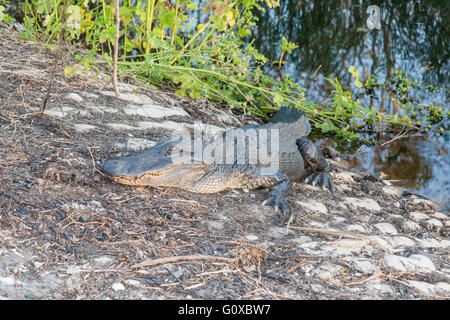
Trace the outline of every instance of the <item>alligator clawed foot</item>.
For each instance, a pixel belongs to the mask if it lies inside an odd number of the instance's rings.
[[[290,206],[287,200],[282,196],[278,194],[271,194],[267,199],[262,202],[262,205],[268,205],[274,207],[276,211],[280,210],[283,214],[287,213],[290,209]]]
[[[329,172],[315,172],[308,176],[305,180],[305,182],[315,186],[317,185],[323,189],[327,189],[332,193],[330,194],[334,195],[334,187],[332,178]]]

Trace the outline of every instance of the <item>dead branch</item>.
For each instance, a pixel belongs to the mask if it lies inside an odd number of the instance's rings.
[[[236,259],[230,258],[221,257],[206,255],[190,255],[186,256],[178,256],[162,258],[157,259],[143,262],[135,265],[131,266],[131,269],[141,268],[146,267],[159,265],[161,264],[180,263],[192,261],[205,260],[216,261],[228,263],[234,263]]]

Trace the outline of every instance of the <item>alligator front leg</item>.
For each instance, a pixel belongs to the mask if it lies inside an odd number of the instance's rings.
[[[312,142],[306,139],[301,138],[296,140],[297,146],[305,162],[311,167],[314,172],[305,179],[305,183],[310,183],[314,186],[317,185],[323,188],[328,188],[333,195],[334,193],[334,187],[331,175],[330,174],[330,168],[323,155],[322,151]]]
[[[290,187],[290,181],[285,175],[285,179],[271,187],[268,198],[262,202],[263,205],[269,205],[275,208],[275,210],[280,209],[283,214],[289,211],[290,207],[289,202],[284,198],[288,195]]]
[[[184,189],[198,193],[212,193],[219,192],[226,189],[233,188],[239,188],[254,189],[262,187],[271,187],[268,198],[262,204],[273,206],[276,210],[280,210],[284,213],[289,210],[289,204],[285,198],[289,192],[290,182],[289,178],[282,173],[271,169],[265,169],[247,164],[217,164]]]

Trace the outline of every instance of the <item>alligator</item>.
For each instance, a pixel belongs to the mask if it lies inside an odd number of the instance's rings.
[[[334,188],[329,167],[319,147],[305,137],[309,135],[311,129],[307,116],[299,110],[282,107],[272,118],[270,122],[262,125],[252,125],[241,128],[231,128],[220,134],[213,136],[202,136],[200,143],[203,151],[208,150],[210,157],[205,157],[205,152],[195,152],[195,139],[183,137],[162,138],[152,147],[142,152],[119,158],[106,161],[103,167],[104,174],[117,183],[136,186],[169,187],[179,188],[196,193],[210,194],[233,188],[253,189],[260,188],[270,188],[268,197],[262,204],[271,206],[285,214],[291,207],[285,198],[289,192],[291,180],[320,186],[334,194]],[[258,148],[265,151],[267,158],[253,156],[252,152],[257,154]],[[225,147],[227,154],[222,153]],[[268,162],[267,157],[273,160]]]

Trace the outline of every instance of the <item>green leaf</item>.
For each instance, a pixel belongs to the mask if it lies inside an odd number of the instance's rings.
[[[324,122],[320,123],[316,123],[315,126],[322,129],[322,133],[332,132],[333,131],[337,131],[338,127],[336,127],[330,119],[326,119]]]

